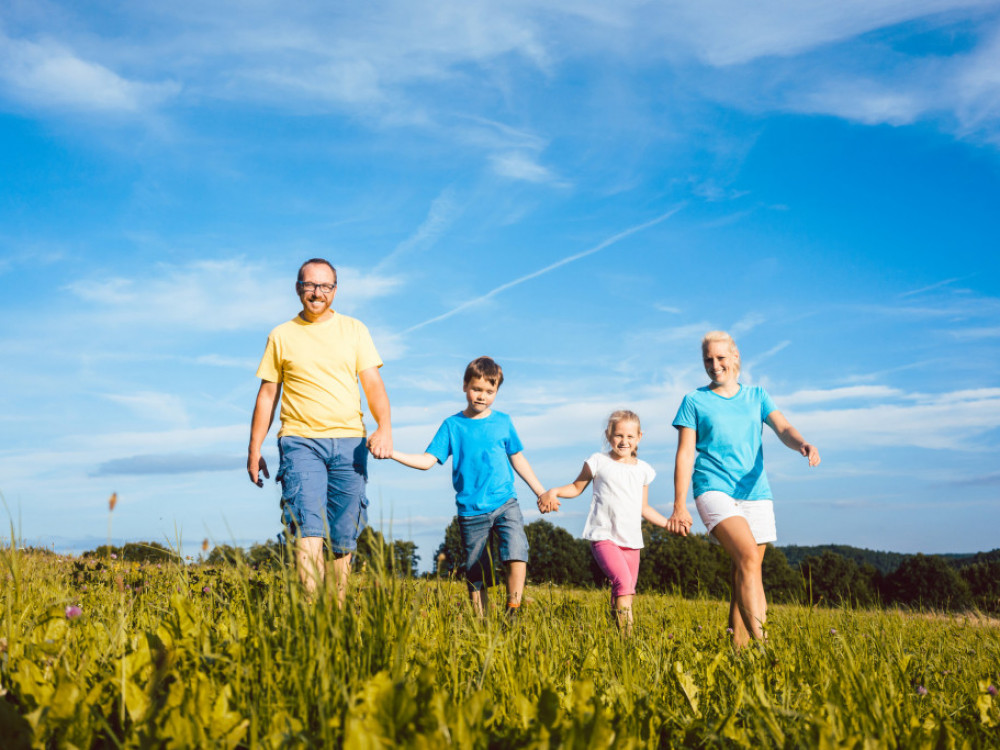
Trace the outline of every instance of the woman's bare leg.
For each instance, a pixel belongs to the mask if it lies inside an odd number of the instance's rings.
[[[724,548],[732,561],[732,597],[730,609],[730,626],[733,631],[733,644],[738,647],[743,647],[752,639],[764,639],[763,627],[766,617],[766,599],[763,587],[761,567],[766,546],[757,544],[745,519],[741,517],[730,517],[721,522],[711,532]]]

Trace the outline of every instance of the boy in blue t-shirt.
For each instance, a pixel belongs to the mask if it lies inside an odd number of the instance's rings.
[[[515,493],[512,467],[539,498],[545,492],[522,452],[523,447],[509,416],[490,408],[503,381],[502,368],[490,357],[480,357],[468,364],[465,372],[463,389],[467,399],[466,409],[445,419],[423,454],[408,454],[393,450],[392,459],[409,467],[425,470],[452,457],[452,479],[456,494],[457,510],[470,597],[477,615],[483,616],[487,602],[487,582],[492,580],[489,540],[493,533],[499,538],[500,556],[506,571],[507,597],[507,616],[514,616],[520,605],[525,583],[528,548],[523,519]]]

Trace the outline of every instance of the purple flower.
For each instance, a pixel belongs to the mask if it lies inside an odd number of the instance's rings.
[[[928,691],[924,686],[920,685],[921,686],[917,686],[916,691],[918,695],[923,696],[927,695]]]
[[[666,636],[668,640],[672,640],[674,636],[673,635],[672,633],[671,633]]]
[[[79,606],[73,605],[68,605],[65,610],[65,616],[69,619],[76,619],[82,615],[82,610]]]
[[[700,633],[703,629],[703,628],[700,624],[697,628],[697,629]]]
[[[209,594],[211,590],[210,587],[210,586],[205,585],[202,590],[204,594]]]
[[[731,627],[727,627],[726,630],[727,633],[731,635],[734,634],[734,629]]]
[[[112,560],[116,560],[117,559],[117,555],[116,553],[112,553],[111,552],[110,557]]]
[[[992,696],[997,696],[998,692],[998,691],[997,687],[991,684],[987,688],[987,692]]]
[[[837,631],[835,628],[831,628],[830,631],[829,630],[831,636],[835,636],[837,635]]]

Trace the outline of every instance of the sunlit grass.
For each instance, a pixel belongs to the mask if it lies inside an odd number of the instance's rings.
[[[0,605],[0,732],[6,747],[55,746],[295,747],[344,745],[348,747],[711,746],[864,747],[995,746],[1000,732],[1000,704],[990,690],[1000,678],[1000,630],[973,618],[931,618],[897,612],[777,606],[770,608],[767,646],[735,653],[727,643],[725,602],[654,595],[637,596],[635,631],[624,638],[610,622],[607,592],[530,586],[521,619],[508,629],[498,613],[478,622],[470,613],[462,584],[453,581],[400,579],[380,570],[354,574],[348,607],[339,611],[325,593],[316,605],[307,604],[291,571],[134,563],[124,560],[82,560],[6,549],[0,550],[4,587]]]

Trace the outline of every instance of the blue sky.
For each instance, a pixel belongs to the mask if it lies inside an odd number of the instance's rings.
[[[601,442],[604,419],[613,408],[632,407],[643,417],[642,455],[658,470],[650,500],[663,510],[672,503],[673,416],[683,394],[705,383],[697,342],[707,329],[728,328],[741,344],[745,382],[766,385],[782,411],[823,453],[823,465],[813,471],[768,433],[765,448],[777,508],[779,544],[843,543],[912,553],[994,549],[1000,520],[1000,3],[919,0],[811,2],[537,2],[209,3],[66,3],[2,0],[0,12],[0,489],[20,538],[69,552],[91,548],[107,539],[107,497],[117,491],[113,539],[251,544],[278,532],[278,488],[251,486],[243,469],[256,368],[269,329],[297,313],[293,273],[305,257],[326,256],[341,270],[336,309],[366,322],[384,359],[398,448],[421,452],[442,418],[462,408],[461,375],[467,360],[490,353],[508,376],[495,406],[513,416],[543,484],[567,483]],[[394,536],[416,540],[426,566],[455,508],[447,467],[423,473],[383,461],[371,467],[371,518]],[[549,519],[579,534],[589,493]],[[524,485],[526,516],[538,516]]]

